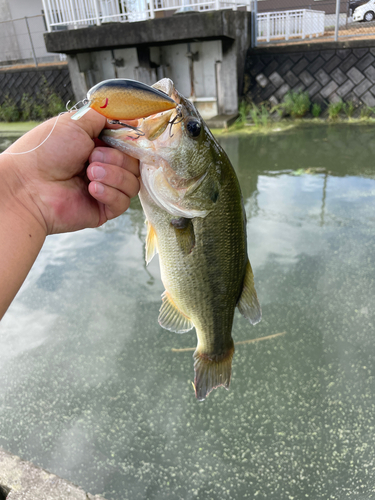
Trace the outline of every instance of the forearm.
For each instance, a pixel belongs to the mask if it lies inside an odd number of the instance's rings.
[[[0,320],[4,314],[21,286],[32,266],[45,240],[45,230],[22,200],[21,186],[17,186],[17,180],[12,178],[11,172],[12,160],[5,156],[0,156],[0,273]]]

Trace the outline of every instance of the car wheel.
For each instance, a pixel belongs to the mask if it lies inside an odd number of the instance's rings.
[[[364,20],[368,22],[374,20],[375,15],[373,11],[370,11],[366,12],[364,16]]]

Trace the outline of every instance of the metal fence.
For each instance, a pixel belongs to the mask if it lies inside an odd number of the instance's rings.
[[[250,11],[250,6],[251,0],[43,0],[44,9],[48,31],[61,28],[71,29],[89,25],[99,25],[109,22],[128,22],[139,21],[159,17],[169,11],[204,11],[225,9],[229,8],[235,10],[239,8],[244,8]]]
[[[306,41],[312,42],[345,39],[358,39],[362,37],[375,38],[375,0],[261,0],[252,0],[251,9],[254,13],[253,20],[253,28],[255,33],[253,39],[253,46],[267,43],[279,44]]]
[[[66,56],[62,54],[51,54],[46,51],[43,35],[47,30],[46,24],[43,15],[32,16],[5,21],[0,22],[0,66],[13,66],[17,64],[32,64],[38,67],[38,63],[56,62],[60,62],[66,59]]]

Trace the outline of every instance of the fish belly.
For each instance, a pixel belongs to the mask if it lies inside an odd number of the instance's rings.
[[[160,259],[161,275],[166,291],[182,314],[188,317],[196,328],[198,343],[194,356],[195,362],[195,384],[197,399],[204,399],[211,390],[220,385],[229,388],[231,369],[231,364],[234,348],[231,332],[235,307],[241,293],[247,259],[245,229],[240,198],[237,206],[233,206],[233,195],[222,193],[220,201],[214,210],[204,218],[191,219],[194,233],[194,246],[190,249],[181,244],[178,231],[173,224],[173,217],[154,204],[146,190],[141,188],[140,197],[147,218],[156,233],[158,250]]]

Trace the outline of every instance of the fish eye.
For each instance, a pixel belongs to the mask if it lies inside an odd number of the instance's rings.
[[[193,138],[197,138],[200,134],[201,130],[201,124],[199,120],[192,118],[190,118],[185,124],[187,132],[188,132],[189,136]]]

